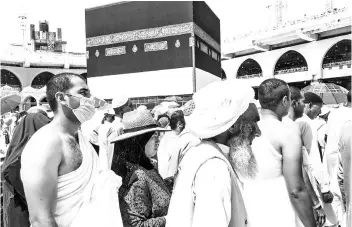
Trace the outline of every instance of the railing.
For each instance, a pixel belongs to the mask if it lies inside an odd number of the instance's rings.
[[[308,71],[308,67],[300,67],[296,68],[292,68],[288,69],[280,70],[274,72],[274,75],[285,74],[299,72]]]
[[[261,77],[264,75],[261,73],[256,73],[258,74],[245,75],[241,76],[237,76],[238,79],[247,79]]]
[[[0,88],[1,90],[16,91],[21,91],[21,86],[19,85],[15,85],[1,84],[1,88]],[[6,86],[5,90],[4,87],[4,86]]]
[[[43,88],[45,85],[31,85],[32,88],[39,89]]]
[[[274,31],[283,28],[296,25],[305,23],[309,21],[319,20],[325,18],[330,17],[328,16],[334,15],[345,12],[349,9],[347,7],[343,7],[345,8],[336,9],[332,10],[334,11],[324,12],[320,14],[309,16],[305,16],[304,18],[300,18],[295,20],[286,21],[285,23],[280,26],[276,26],[271,28],[266,28],[261,30],[253,31],[248,32],[250,33],[241,34],[229,39],[224,39],[223,42],[224,44],[229,43],[230,43],[235,40],[238,40],[246,38],[251,36],[255,36],[270,31]]]
[[[347,65],[351,65],[351,60],[347,60],[349,61],[332,62],[332,63],[323,64],[322,68],[324,69],[325,68],[329,68],[342,66]]]

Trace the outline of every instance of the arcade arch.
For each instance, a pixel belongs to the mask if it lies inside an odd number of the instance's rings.
[[[39,105],[42,105],[45,104],[43,105],[48,104],[48,102],[46,96],[45,96],[39,99]]]
[[[33,96],[29,96],[25,98],[23,102],[23,110],[28,110],[30,107],[37,106],[37,101]]]
[[[331,46],[324,56],[321,66],[323,70],[329,70],[333,68],[337,68],[342,69],[348,67],[346,68],[351,68],[351,40],[347,39],[344,39],[340,41]],[[335,78],[327,78],[322,80],[323,82],[328,83],[334,83],[343,87],[347,89],[351,89],[351,74],[344,75],[346,76]]]
[[[31,84],[31,87],[38,89],[39,89],[45,86],[52,76],[54,76],[54,74],[49,72],[43,72],[39,74],[33,79],[33,80]]]
[[[331,47],[330,48],[325,55],[323,59],[322,66],[322,68],[328,68],[341,66],[351,64],[351,40],[345,39],[338,42]]]
[[[237,72],[236,78],[246,78],[261,77],[262,75],[262,69],[258,62],[250,58],[246,60],[240,65],[240,66]]]
[[[226,80],[227,78],[225,71],[221,68],[221,80]]]
[[[275,65],[274,71],[274,75],[292,73],[297,72],[308,71],[308,67],[307,62],[303,55],[296,51],[292,50],[285,52],[278,60]]]
[[[85,80],[87,84],[87,73],[82,73],[81,75]]]
[[[20,80],[15,74],[10,71],[5,69],[1,69],[1,87],[7,85],[13,88],[19,90],[17,91],[21,91],[22,89],[21,81]]]

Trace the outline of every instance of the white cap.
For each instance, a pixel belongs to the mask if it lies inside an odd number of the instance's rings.
[[[141,105],[136,109],[139,111],[143,111],[147,110],[147,107],[145,105]]]
[[[115,115],[115,111],[112,109],[107,109],[107,111],[106,109],[104,113],[107,114],[111,115]]]
[[[116,97],[112,100],[112,108],[118,108],[126,104],[127,103],[129,98],[125,95],[120,95]]]

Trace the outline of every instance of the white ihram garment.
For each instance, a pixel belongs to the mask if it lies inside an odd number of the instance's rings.
[[[278,153],[265,136],[263,135],[257,138],[253,141],[252,148],[253,153],[256,159],[258,171],[254,179],[243,177],[238,173],[241,180],[244,184],[244,197],[249,219],[250,227],[295,227],[295,214],[290,201],[282,171],[282,155]]]
[[[83,136],[81,132],[78,132],[79,144],[83,159],[81,166],[76,170],[65,175],[59,176],[58,181],[57,203],[54,215],[55,220],[59,227],[79,227],[83,226],[88,227],[98,226],[115,227],[122,227],[117,191],[121,180],[111,171],[106,170],[99,172],[98,157],[94,149],[87,139]]]

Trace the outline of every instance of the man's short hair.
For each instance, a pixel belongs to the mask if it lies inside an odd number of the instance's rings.
[[[260,104],[263,109],[269,109],[274,111],[285,96],[289,97],[290,91],[286,82],[280,79],[272,78],[270,79],[264,80],[260,85],[258,89],[258,95]]]
[[[177,125],[177,124],[179,121],[183,124],[185,125],[185,121],[183,112],[180,110],[176,110],[178,111],[173,112],[170,119],[170,127],[172,130],[176,129]]]
[[[301,92],[300,89],[299,89],[296,87],[291,86],[289,87],[291,95],[291,100],[294,100],[298,102],[302,97],[303,97]]]
[[[81,75],[73,73],[61,73],[54,76],[48,81],[46,91],[46,97],[50,107],[54,113],[55,111],[56,113],[58,106],[57,108],[57,103],[55,98],[55,94],[58,92],[65,92],[73,87],[73,83],[72,85],[71,80],[73,77],[78,77],[85,81],[85,80]]]
[[[349,91],[347,95],[347,101],[350,102],[351,102],[351,91]]]

